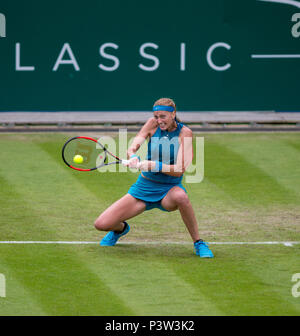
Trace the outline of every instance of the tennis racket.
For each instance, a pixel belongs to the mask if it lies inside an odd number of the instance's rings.
[[[75,136],[77,137],[70,138],[64,145],[62,149],[62,158],[65,164],[69,167],[76,170],[81,171],[92,171],[104,166],[115,164],[120,164],[127,165],[130,160],[123,160],[113,154],[107,150],[107,148],[99,142],[100,141],[93,138],[84,136]],[[116,160],[112,162],[108,162],[108,155],[112,156]]]

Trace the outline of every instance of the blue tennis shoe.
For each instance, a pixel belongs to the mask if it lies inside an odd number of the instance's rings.
[[[203,240],[199,240],[194,243],[194,247],[196,255],[200,256],[202,258],[213,258],[214,256],[212,252],[209,248],[209,244],[203,241]]]
[[[125,226],[124,231],[120,233],[114,232],[116,231],[111,231],[105,235],[101,241],[100,242],[100,246],[114,246],[117,242],[119,238],[125,235],[130,231],[130,227],[127,222],[124,222]]]

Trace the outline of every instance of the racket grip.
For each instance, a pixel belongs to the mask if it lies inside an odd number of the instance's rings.
[[[128,165],[130,160],[121,160],[121,163],[125,166],[127,166]]]

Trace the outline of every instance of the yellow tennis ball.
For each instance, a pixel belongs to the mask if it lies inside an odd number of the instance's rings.
[[[80,155],[75,155],[73,159],[74,163],[81,164],[83,161],[83,157]]]

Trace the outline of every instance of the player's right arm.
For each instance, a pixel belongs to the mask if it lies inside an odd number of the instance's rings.
[[[146,122],[138,133],[135,137],[130,147],[128,148],[127,153],[128,158],[129,160],[131,156],[135,154],[147,138],[149,138],[153,135],[155,131],[158,126],[156,119],[153,117]]]

